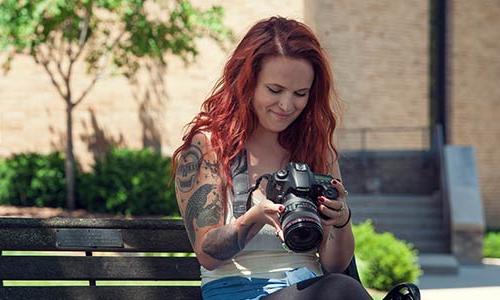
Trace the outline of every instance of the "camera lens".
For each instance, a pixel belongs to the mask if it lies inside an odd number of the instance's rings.
[[[309,251],[317,247],[321,242],[323,233],[316,206],[310,199],[298,197],[292,194],[288,194],[284,203],[285,207],[285,211],[281,218],[281,221],[284,234],[285,243],[290,250],[297,252],[304,252]]]

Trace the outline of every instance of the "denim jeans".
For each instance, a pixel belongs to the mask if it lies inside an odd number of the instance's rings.
[[[233,276],[219,279],[208,283],[202,286],[202,295],[204,300],[257,300],[281,289],[292,285],[298,282],[318,276],[307,268],[304,267],[285,272],[285,277],[281,279],[273,279]]]

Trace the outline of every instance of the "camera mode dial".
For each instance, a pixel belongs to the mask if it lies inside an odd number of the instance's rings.
[[[277,178],[280,179],[285,179],[288,175],[288,171],[286,170],[281,169],[283,170],[279,170],[276,175],[277,175]]]

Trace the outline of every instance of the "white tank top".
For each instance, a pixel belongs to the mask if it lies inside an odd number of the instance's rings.
[[[236,276],[263,278],[275,278],[279,279],[285,277],[284,272],[292,270],[301,267],[306,267],[317,275],[323,274],[322,273],[318,257],[316,251],[312,251],[303,253],[297,253],[286,250],[283,246],[281,241],[276,235],[275,229],[270,225],[265,225],[245,247],[245,248],[232,258],[226,261],[219,267],[211,271],[201,267],[201,284],[203,285],[211,281],[225,277]],[[233,197],[232,193],[228,190],[227,213],[225,224],[229,224],[236,221],[232,213],[233,209],[232,201]],[[264,196],[260,193],[255,192],[252,199],[253,205],[257,204]]]

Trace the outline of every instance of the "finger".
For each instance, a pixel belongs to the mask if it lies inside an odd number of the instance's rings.
[[[346,198],[348,194],[348,192],[342,182],[338,179],[333,179],[331,182],[332,186],[333,184],[335,188],[336,188],[339,193],[339,198]]]
[[[329,208],[322,204],[321,203],[318,207],[318,209],[324,216],[323,219],[325,219],[324,217],[326,217],[328,219],[332,219],[338,217],[338,213],[335,211]]]
[[[276,235],[283,243],[284,241],[284,235],[283,230],[280,229],[276,231]]]
[[[271,224],[275,228],[277,237],[278,237],[283,241],[284,241],[284,237],[279,220],[278,215],[275,215],[275,217],[270,216]]]
[[[322,218],[321,223],[322,221],[322,224],[327,226],[343,224],[346,220],[348,212],[347,208],[337,211],[332,210],[325,207],[325,206],[321,205],[319,208],[321,212],[325,215],[329,217],[328,219]]]
[[[274,203],[265,208],[265,213],[275,213],[273,214],[279,213],[283,213],[285,209],[284,205],[280,204],[274,204]]]
[[[323,196],[319,196],[318,199],[319,203],[324,205],[331,209],[335,210],[339,210],[342,209],[343,205],[342,201],[336,200],[332,200],[327,198]]]
[[[324,209],[329,210],[335,212],[340,212],[341,215],[346,209],[347,211],[347,204],[343,201],[335,201],[321,200],[320,198],[320,208],[322,205],[323,209],[322,207],[321,209],[326,210]],[[319,207],[317,208],[320,209]]]

